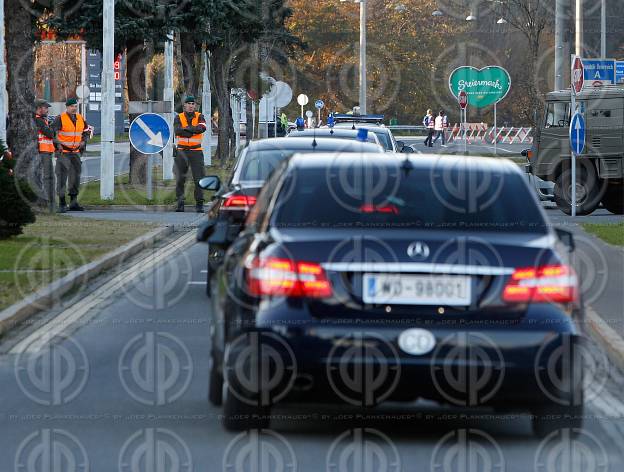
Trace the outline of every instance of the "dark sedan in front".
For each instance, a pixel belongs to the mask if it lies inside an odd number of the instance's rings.
[[[580,427],[583,410],[582,367],[576,354],[582,338],[578,325],[582,312],[576,276],[567,259],[574,245],[570,234],[550,228],[537,201],[515,163],[484,158],[425,155],[387,159],[388,153],[348,159],[334,154],[296,155],[282,164],[265,185],[240,234],[229,249],[212,285],[215,319],[212,336],[210,401],[224,406],[224,425],[230,429],[266,427],[272,405],[291,402],[344,403],[367,408],[389,401],[412,402],[420,398],[463,408],[483,407],[532,413],[534,433],[542,436],[560,427]]]

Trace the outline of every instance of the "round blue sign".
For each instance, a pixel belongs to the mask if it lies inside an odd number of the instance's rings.
[[[318,98],[315,102],[315,106],[317,109],[321,109],[324,108],[324,104],[323,100],[319,99]]]
[[[145,154],[156,154],[163,150],[168,144],[171,138],[171,131],[166,119],[156,113],[144,113],[135,118],[130,126],[129,133],[130,144],[139,152]]]

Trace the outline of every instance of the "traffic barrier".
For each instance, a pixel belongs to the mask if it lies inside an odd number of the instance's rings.
[[[465,132],[466,138],[468,144],[493,144],[495,140],[500,144],[532,144],[533,140],[532,133],[532,127],[497,127],[496,130],[484,123],[467,123]],[[464,132],[460,124],[455,124],[445,131],[447,142],[452,142],[456,140],[463,140]]]

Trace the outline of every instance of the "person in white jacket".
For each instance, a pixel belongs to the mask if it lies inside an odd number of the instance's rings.
[[[434,128],[436,136],[432,143],[436,143],[441,136],[442,142],[442,146],[445,146],[446,142],[445,141],[445,136],[444,131],[446,123],[444,123],[448,121],[445,115],[444,111],[441,110],[435,120]]]

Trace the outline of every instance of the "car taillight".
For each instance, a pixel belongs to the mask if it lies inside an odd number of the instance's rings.
[[[238,195],[228,196],[224,203],[222,207],[229,208],[240,208],[249,207],[253,206],[256,202],[256,197],[254,196]]]
[[[564,265],[548,265],[546,266],[519,268],[515,269],[503,292],[503,301],[510,303],[564,303],[573,302],[578,299],[578,284],[577,277],[573,269]]]
[[[331,286],[323,268],[318,263],[295,261],[288,259],[271,257],[263,260],[254,259],[248,271],[248,282],[250,293],[256,296],[285,296],[294,297],[325,298],[331,296],[332,292]]]
[[[396,215],[400,214],[398,208],[394,205],[384,205],[376,206],[372,204],[364,204],[360,206],[360,211],[363,213],[391,213]]]

